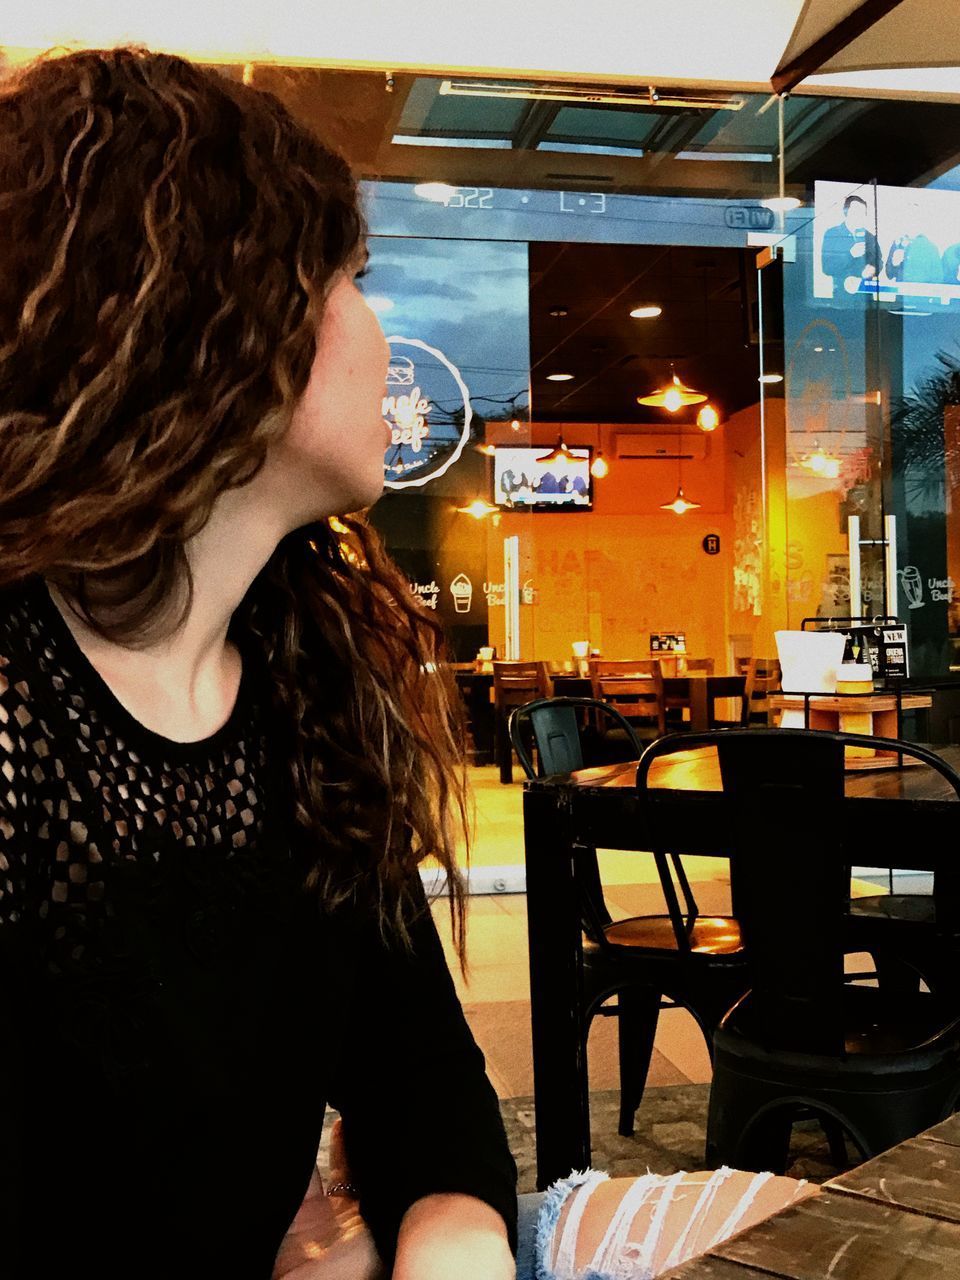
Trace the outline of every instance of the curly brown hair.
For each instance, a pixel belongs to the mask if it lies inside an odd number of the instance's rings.
[[[275,97],[178,58],[137,49],[113,49],[42,59],[0,85],[0,587],[40,574],[57,586],[86,623],[116,643],[142,644],[177,627],[190,608],[191,582],[184,544],[203,527],[222,491],[250,482],[283,432],[307,384],[327,289],[362,249],[366,233],[355,182],[345,162],[297,123]],[[406,939],[417,866],[432,854],[446,871],[456,938],[463,958],[463,886],[455,864],[456,831],[466,828],[461,736],[438,624],[413,601],[406,582],[362,516],[305,526],[284,539],[252,585],[233,621],[265,654],[294,797],[296,840],[311,852],[308,882],[330,910],[357,899],[374,904],[384,929]]]

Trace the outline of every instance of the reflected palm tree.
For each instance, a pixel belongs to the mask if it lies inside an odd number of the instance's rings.
[[[952,405],[960,408],[960,353],[937,352],[930,368],[918,377],[912,389],[895,403],[891,419],[891,433],[895,442],[895,457],[899,457],[902,469],[907,510],[912,514],[920,515],[945,511],[945,484],[950,490],[960,486],[960,454],[956,434],[945,431],[945,420]]]

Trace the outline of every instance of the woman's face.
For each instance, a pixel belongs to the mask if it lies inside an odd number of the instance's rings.
[[[390,438],[381,411],[390,352],[378,320],[357,287],[352,274],[339,273],[329,291],[318,338],[316,354],[307,387],[295,410],[287,433],[274,449],[273,462],[285,472],[285,485],[297,510],[291,514],[299,523],[358,510],[372,504],[382,494],[384,478],[384,453]]]

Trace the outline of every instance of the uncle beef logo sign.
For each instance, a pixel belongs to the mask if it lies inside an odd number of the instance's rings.
[[[469,438],[472,412],[468,390],[458,370],[441,351],[417,339],[395,336],[388,338],[391,351],[385,394],[382,401],[382,415],[391,432],[391,442],[386,451],[384,465],[386,487],[393,489],[424,485],[444,473],[459,457]]]

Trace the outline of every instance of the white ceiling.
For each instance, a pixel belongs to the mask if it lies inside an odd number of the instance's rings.
[[[682,84],[692,82],[764,87],[786,53],[806,47],[861,0],[611,0],[524,0],[459,0],[349,0],[164,0],[163,4],[132,3],[128,0],[23,0],[0,15],[0,46],[12,51],[43,49],[65,43],[100,47],[128,41],[217,60],[300,62],[332,65],[550,75],[573,78]],[[960,95],[960,0],[905,0],[881,23],[831,64],[832,75],[812,78],[805,85]],[[893,61],[898,67],[937,64],[933,71],[849,70]]]

